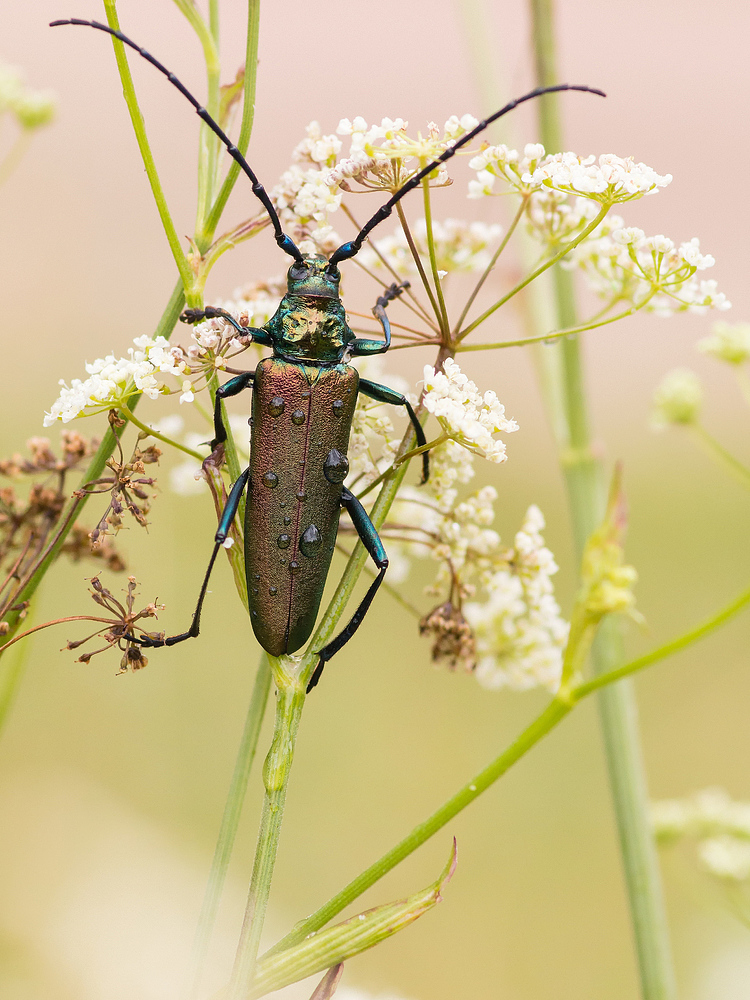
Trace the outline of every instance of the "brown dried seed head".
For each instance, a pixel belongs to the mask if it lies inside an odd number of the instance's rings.
[[[419,626],[420,634],[433,636],[434,640],[432,648],[432,658],[435,663],[444,662],[451,671],[460,668],[470,673],[476,666],[476,648],[474,635],[469,624],[459,610],[453,607],[452,602],[448,601],[435,608],[421,619]]]

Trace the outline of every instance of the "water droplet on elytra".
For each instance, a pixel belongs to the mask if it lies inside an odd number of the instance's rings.
[[[349,464],[345,455],[335,449],[331,449],[326,458],[323,465],[324,477],[333,484],[339,484],[343,482],[347,475],[349,470]]]
[[[307,496],[305,489],[299,489],[296,494],[296,498],[299,502],[303,502]]]
[[[267,472],[263,475],[262,480],[263,484],[268,488],[277,488],[279,481],[278,475],[273,472]]]
[[[338,399],[333,401],[332,405],[332,409],[334,416],[339,417],[343,414],[344,410],[344,403],[342,399]]]
[[[300,564],[296,561],[291,561],[289,564],[289,571],[291,575],[297,575],[300,570]]]
[[[320,549],[322,542],[322,537],[320,532],[316,525],[311,524],[305,531],[301,537],[300,544],[300,549],[303,554],[309,558],[315,555]]]
[[[282,549],[288,548],[291,542],[291,536],[285,533],[283,533],[278,536],[277,541],[277,546]]]
[[[300,409],[298,409],[293,412],[291,419],[293,424],[299,426],[305,423],[306,415],[304,411]]]
[[[278,396],[272,398],[267,407],[268,412],[272,417],[277,417],[283,413],[285,408],[285,402],[283,398]]]
[[[271,596],[275,596],[278,592],[278,588],[273,586],[269,588],[269,595]]]
[[[283,519],[283,523],[287,526],[291,524],[292,519],[290,516],[286,515]]]

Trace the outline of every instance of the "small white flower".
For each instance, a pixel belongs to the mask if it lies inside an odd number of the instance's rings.
[[[426,365],[424,371],[425,392],[423,402],[428,411],[434,414],[447,434],[460,445],[496,463],[506,461],[505,443],[492,436],[501,431],[508,433],[518,430],[518,424],[505,416],[505,409],[491,389],[480,395],[477,386],[462,373],[458,364],[452,359],[446,359],[441,373]]]
[[[706,839],[699,847],[699,855],[704,865],[710,873],[720,878],[732,881],[745,881],[750,875],[750,843],[743,841],[731,836],[726,835]]]

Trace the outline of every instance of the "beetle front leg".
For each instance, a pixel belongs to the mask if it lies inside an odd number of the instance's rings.
[[[383,328],[384,341],[378,341],[360,338],[355,339],[350,343],[349,348],[352,356],[369,356],[375,354],[385,353],[391,347],[391,326],[385,311],[389,303],[400,296],[402,292],[410,287],[410,283],[406,281],[400,284],[394,283],[384,290],[384,294],[378,298],[372,312]]]
[[[378,401],[405,407],[415,432],[419,448],[427,444],[424,431],[408,399],[403,395],[383,385],[364,379],[359,380],[359,391],[370,398]],[[427,482],[429,475],[429,452],[425,450],[422,454],[422,462],[423,468],[421,485]]]
[[[190,627],[187,631],[177,635],[160,639],[155,639],[150,637],[138,638],[132,635],[127,635],[123,638],[145,647],[152,647],[171,646],[199,635],[201,612],[206,595],[210,577],[219,551],[224,545],[237,512],[242,495],[249,482],[250,471],[248,467],[240,476],[234,484],[225,505],[215,536],[215,544],[203,581]]]
[[[319,661],[307,687],[307,694],[317,685],[325,665],[353,636],[366,614],[383,579],[388,566],[388,559],[381,539],[367,512],[359,501],[345,486],[342,490],[341,503],[349,514],[359,537],[380,572],[371,585],[351,619],[342,632],[318,652]]]
[[[214,426],[215,436],[211,443],[212,450],[219,444],[225,442],[227,438],[227,432],[222,418],[221,405],[222,400],[238,394],[253,384],[255,372],[249,371],[235,377],[217,389],[214,410]]]

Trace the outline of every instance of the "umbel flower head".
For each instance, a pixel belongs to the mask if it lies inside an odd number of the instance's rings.
[[[444,361],[442,371],[438,371],[427,365],[424,370],[424,394],[422,402],[426,409],[437,418],[445,434],[463,447],[495,463],[505,462],[507,456],[504,442],[492,436],[501,431],[509,433],[518,430],[518,424],[505,416],[505,408],[499,401],[495,392],[490,389],[481,395],[475,383],[462,373],[458,364],[450,358]]]
[[[750,323],[743,323],[731,324],[721,321],[714,324],[711,335],[698,341],[698,350],[737,367],[750,359]]]
[[[699,416],[703,394],[701,384],[696,374],[690,370],[685,368],[672,370],[663,379],[657,388],[654,397],[654,410],[651,424],[657,429],[661,429],[671,424],[680,425],[689,425],[694,423]]]

